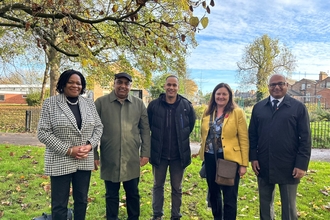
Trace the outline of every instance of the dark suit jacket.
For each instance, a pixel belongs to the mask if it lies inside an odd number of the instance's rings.
[[[249,161],[257,160],[259,161],[260,169],[259,177],[268,179],[270,183],[289,184],[299,183],[299,179],[294,179],[292,176],[292,172],[295,167],[307,171],[311,153],[311,140],[309,116],[305,105],[297,100],[286,95],[280,104],[277,111],[272,112],[272,106],[268,98],[259,102],[254,106],[249,127],[250,154]]]

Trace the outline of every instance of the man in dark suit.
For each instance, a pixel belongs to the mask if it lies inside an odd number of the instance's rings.
[[[296,196],[298,184],[307,170],[311,153],[311,144],[310,125],[308,112],[304,104],[286,94],[287,93],[288,85],[284,76],[279,74],[271,75],[268,86],[270,95],[269,97],[259,102],[254,106],[249,127],[250,153],[250,159],[253,170],[258,178],[258,182],[260,209],[260,220],[267,220],[274,219],[274,206],[273,208],[275,184],[279,185],[282,209],[282,220],[298,220],[296,206]]]

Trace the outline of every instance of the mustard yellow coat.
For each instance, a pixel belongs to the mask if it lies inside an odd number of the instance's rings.
[[[222,144],[223,145],[224,159],[231,161],[237,162],[240,166],[248,166],[249,160],[249,146],[248,133],[246,119],[245,114],[243,110],[239,108],[235,108],[232,112],[226,114],[224,120],[221,136]],[[208,136],[210,115],[205,115],[205,111],[201,123],[201,147],[199,151],[200,158],[204,161],[205,144],[207,136]]]

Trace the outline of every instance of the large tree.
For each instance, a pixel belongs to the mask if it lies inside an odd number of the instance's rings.
[[[240,84],[245,85],[255,85],[257,89],[257,102],[267,95],[267,87],[268,79],[271,74],[277,73],[290,76],[290,75],[296,66],[296,60],[290,49],[284,45],[280,43],[278,39],[271,39],[268,35],[264,35],[261,37],[255,39],[253,43],[245,47],[244,53],[241,61],[237,63],[238,69],[238,77],[240,80]]]
[[[185,71],[183,64],[189,48],[196,47],[195,32],[207,26],[208,20],[205,15],[210,12],[209,6],[214,6],[214,0],[210,1],[209,5],[205,1],[175,0],[101,0],[97,1],[89,0],[74,0],[70,1],[60,0],[37,0],[33,1],[21,0],[14,1],[10,0],[2,0],[0,4],[0,32],[5,32],[4,36],[17,32],[23,35],[26,44],[33,42],[47,55],[46,65],[45,78],[50,77],[50,85],[51,95],[55,95],[55,87],[59,76],[60,70],[66,62],[64,58],[69,57],[71,62],[80,62],[81,66],[90,74],[94,75],[95,79],[103,79],[105,74],[113,76],[113,72],[119,68],[108,68],[115,63],[121,69],[132,73],[134,68],[139,70],[146,78],[144,83],[148,86],[153,71],[164,72],[175,72],[179,74]],[[205,7],[205,13],[200,19],[193,16],[194,7]]]

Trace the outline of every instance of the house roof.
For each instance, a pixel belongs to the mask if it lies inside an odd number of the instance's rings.
[[[302,96],[304,95],[299,92],[294,90],[288,90],[287,93],[288,95],[293,96]]]

